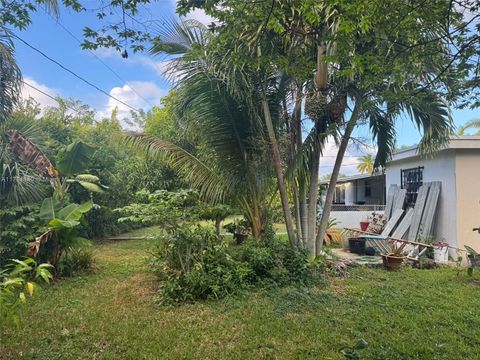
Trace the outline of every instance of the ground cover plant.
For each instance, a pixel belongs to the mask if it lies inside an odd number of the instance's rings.
[[[135,359],[140,355],[145,358],[192,358],[215,359],[276,358],[281,359],[304,358],[316,359],[320,358],[343,359],[341,349],[354,346],[360,339],[367,340],[368,346],[357,351],[364,359],[470,359],[480,356],[480,314],[476,311],[479,287],[471,283],[465,271],[457,276],[455,269],[418,270],[409,268],[394,272],[362,267],[349,270],[350,276],[345,279],[333,279],[327,287],[276,287],[217,300],[190,303],[174,307],[158,305],[158,283],[149,266],[149,258],[156,245],[151,239],[103,243],[94,247],[99,269],[93,274],[72,278],[55,284],[36,295],[23,313],[24,326],[18,329],[3,330],[0,339],[0,359],[25,359],[114,358]],[[138,230],[132,236],[155,234],[156,228]],[[474,272],[474,280],[479,278]]]

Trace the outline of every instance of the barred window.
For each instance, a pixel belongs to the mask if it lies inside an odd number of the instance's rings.
[[[414,206],[416,202],[417,197],[419,188],[423,183],[423,173],[424,167],[416,167],[418,168],[401,169],[401,188],[407,190],[406,195],[406,201],[408,206]]]

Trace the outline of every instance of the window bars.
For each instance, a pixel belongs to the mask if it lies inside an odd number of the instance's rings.
[[[418,193],[420,187],[423,183],[423,173],[424,167],[418,167],[414,168],[406,169],[401,169],[401,188],[406,190],[406,202],[409,207],[411,207],[415,205]]]

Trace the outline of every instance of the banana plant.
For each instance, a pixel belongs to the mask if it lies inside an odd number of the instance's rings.
[[[54,197],[49,197],[44,200],[41,206],[39,215],[41,219],[45,221],[48,229],[28,245],[28,255],[34,257],[43,252],[44,260],[55,266],[58,262],[66,249],[76,246],[89,244],[89,240],[79,236],[77,232],[77,227],[81,224],[84,214],[91,210],[93,206],[93,201],[91,200],[81,204],[71,203],[66,203]]]
[[[87,144],[78,140],[69,145],[59,154],[55,167],[50,160],[41,150],[38,146],[17,129],[10,129],[6,133],[9,139],[9,146],[12,153],[24,163],[35,169],[38,173],[50,180],[56,197],[60,200],[64,199],[72,183],[76,183],[83,187],[88,191],[100,193],[109,188],[102,184],[97,176],[82,173],[87,169],[93,154],[94,148]]]

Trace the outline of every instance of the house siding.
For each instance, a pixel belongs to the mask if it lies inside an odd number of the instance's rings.
[[[457,212],[457,223],[456,234],[458,247],[463,249],[464,245],[468,245],[477,250],[480,249],[480,235],[471,230],[480,226],[480,149],[466,149],[464,150],[457,150],[456,166],[457,182],[456,186],[457,198],[456,208]]]
[[[388,166],[386,170],[386,186],[387,192],[391,184],[401,185],[401,169],[413,168],[423,166],[423,182],[441,181],[441,193],[438,206],[434,229],[434,236],[437,241],[446,241],[451,245],[457,247],[456,214],[456,159],[454,150],[445,150],[436,154],[434,158],[428,158],[424,159],[417,156],[392,161]]]

